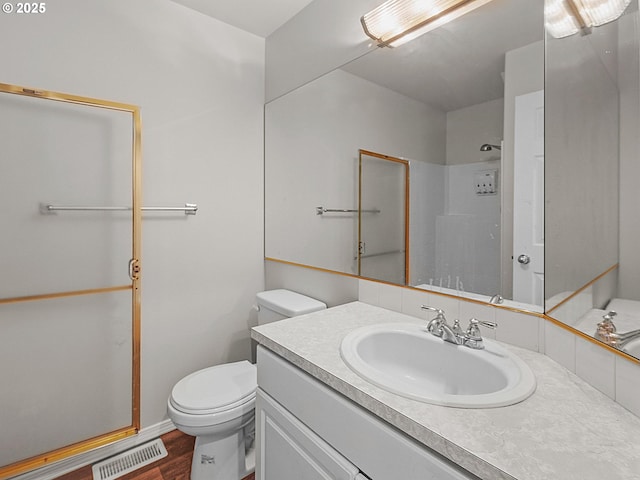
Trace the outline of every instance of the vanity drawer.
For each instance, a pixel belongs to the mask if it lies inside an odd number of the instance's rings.
[[[309,480],[355,480],[361,478],[359,470],[338,452],[263,391],[259,388],[256,395],[256,413],[257,451],[256,480],[298,480],[302,478]]]

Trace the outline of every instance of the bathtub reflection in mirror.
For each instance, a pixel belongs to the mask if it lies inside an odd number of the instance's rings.
[[[491,2],[400,47],[392,49],[378,49],[267,104],[265,112],[265,249],[267,258],[349,274],[359,275],[359,225],[357,212],[316,213],[318,207],[334,210],[357,210],[359,190],[358,152],[362,149],[406,160],[409,164],[409,222],[408,263],[405,276],[374,269],[372,263],[383,265],[386,254],[402,257],[399,247],[375,251],[375,238],[363,239],[369,260],[361,276],[475,298],[486,302],[497,293],[505,304],[542,312],[544,271],[543,234],[543,79],[544,75],[543,2],[514,0]],[[521,183],[513,181],[517,155],[533,164]],[[532,124],[526,132],[516,131],[516,108],[520,109],[523,122]],[[523,214],[517,204],[529,204],[532,194],[539,202]],[[378,203],[363,208],[383,211],[397,207]],[[517,245],[519,235],[536,241]]]
[[[595,28],[587,35],[575,35],[560,39],[547,36],[546,43],[546,196],[546,291],[545,310],[548,315],[588,335],[640,358],[640,340],[617,342],[621,335],[640,328],[640,218],[637,213],[640,197],[637,181],[640,177],[640,148],[638,132],[640,125],[640,53],[638,4],[634,0],[617,21]]]

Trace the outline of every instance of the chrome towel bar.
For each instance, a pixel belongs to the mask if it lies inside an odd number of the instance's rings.
[[[322,215],[325,213],[357,213],[359,209],[328,209],[321,206],[316,207],[316,215]],[[369,210],[362,210],[362,213],[380,213],[380,209],[371,209]]]
[[[40,209],[41,213],[50,213],[56,211],[131,211],[133,207],[123,206],[66,206],[46,204],[40,204]],[[187,203],[183,206],[177,207],[166,206],[168,207],[155,206],[145,207],[141,207],[141,211],[181,211],[188,215],[195,215],[198,209],[197,204],[191,204]]]

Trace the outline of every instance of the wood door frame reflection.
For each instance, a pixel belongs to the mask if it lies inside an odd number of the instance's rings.
[[[131,284],[94,289],[62,292],[54,292],[45,294],[1,299],[0,304],[34,301],[80,295],[99,294],[132,289],[132,365],[131,425],[47,452],[6,465],[0,465],[0,479],[7,478],[39,468],[64,459],[123,439],[135,435],[140,429],[140,372],[141,316],[140,269],[131,276]],[[132,161],[131,165],[132,179],[132,260],[139,266],[141,251],[142,152],[141,141],[142,126],[140,108],[135,105],[15,85],[0,83],[0,93],[24,96],[39,99],[127,113],[131,114],[132,130]]]
[[[362,167],[363,155],[397,163],[404,165],[404,183],[405,181],[404,195],[404,285],[410,284],[410,267],[409,263],[410,253],[409,229],[410,209],[410,176],[409,161],[396,157],[362,149],[359,149],[358,178],[358,222],[357,267],[358,274],[362,279],[367,277],[361,277],[361,252],[360,247],[362,239],[362,234],[361,230],[362,222]]]

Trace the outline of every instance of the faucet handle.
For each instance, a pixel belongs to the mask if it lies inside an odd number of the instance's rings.
[[[444,316],[444,314],[445,312],[441,309],[434,307],[423,305],[421,305],[421,309],[426,310],[434,311],[436,312],[438,316]]]
[[[611,311],[603,316],[603,320],[597,324],[596,337],[600,339],[605,339],[609,337],[609,335],[616,333],[616,327],[613,321],[613,317],[617,315],[617,312]]]
[[[488,328],[494,329],[498,327],[498,324],[494,322],[485,321],[483,320],[479,320],[475,318],[471,318],[470,320],[469,329],[473,328],[478,329],[478,325],[480,325],[484,326]]]
[[[480,329],[479,326],[480,325],[493,329],[497,328],[498,324],[494,322],[479,320],[475,318],[470,318],[469,326],[465,334],[465,345],[471,348],[478,349],[483,349],[484,347]]]
[[[430,320],[427,326],[427,331],[441,338],[443,334],[442,328],[442,324],[446,324],[446,319],[444,315],[444,311],[441,309],[429,306],[423,305],[420,307],[424,310],[435,311],[437,313],[436,317]]]
[[[499,294],[495,294],[489,299],[489,303],[492,304],[501,304],[504,302],[504,298]]]
[[[458,319],[455,319],[453,324],[451,328],[454,334],[459,337],[462,337],[464,334],[461,327]]]

